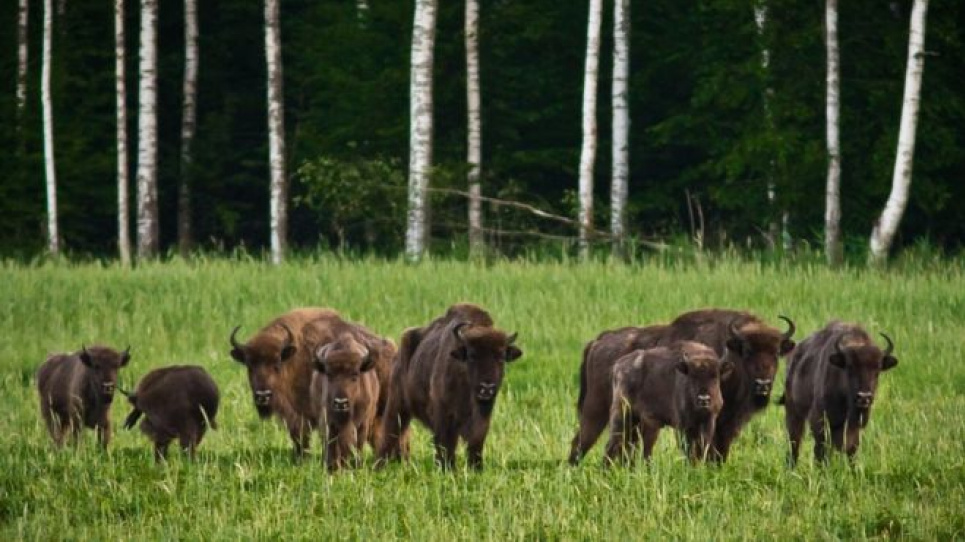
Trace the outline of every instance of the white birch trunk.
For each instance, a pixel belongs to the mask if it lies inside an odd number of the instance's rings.
[[[870,239],[870,262],[880,264],[887,260],[888,254],[907,204],[912,177],[913,160],[925,53],[924,44],[928,0],[915,0],[912,8],[908,54],[903,103],[896,160],[892,183],[892,191],[880,217],[876,220]]]
[[[29,0],[19,0],[17,31],[18,51],[18,67],[17,76],[16,99],[18,120],[17,129],[20,130],[21,119],[25,110],[27,95],[28,55],[29,47],[28,49],[29,37],[28,32],[29,10]]]
[[[287,242],[287,198],[288,190],[285,167],[284,111],[283,106],[283,76],[279,16],[279,0],[265,0],[265,45],[267,64],[267,100],[269,135],[269,157],[271,178],[270,187],[270,233],[271,259],[274,264],[282,263],[285,255]]]
[[[137,243],[138,257],[142,259],[156,257],[159,246],[159,239],[157,189],[157,109],[156,105],[157,69],[156,33],[157,25],[157,0],[141,0],[141,17],[139,63],[139,79],[138,154],[137,175]]]
[[[368,0],[356,0],[356,4],[357,16],[360,23],[364,24],[368,16],[369,8],[369,4]]]
[[[54,150],[53,116],[50,85],[51,71],[51,48],[53,25],[53,11],[52,0],[44,0],[44,14],[42,60],[41,92],[42,108],[44,151],[46,182],[48,251],[51,255],[58,256],[60,249],[60,243],[58,223],[57,190]]]
[[[838,13],[837,8],[837,0],[826,0],[826,49],[827,53],[826,126],[828,165],[826,192],[825,235],[825,251],[828,264],[832,266],[840,265],[843,260],[843,248],[841,243],[840,220],[841,216],[840,201],[840,187],[841,161],[839,135],[839,116],[840,112],[839,91],[839,58],[837,24]]]
[[[180,183],[178,197],[178,235],[179,251],[182,256],[187,256],[193,243],[191,205],[192,146],[196,123],[196,86],[198,66],[198,29],[196,0],[185,0],[185,67],[183,85],[183,104],[182,111],[180,161]]]
[[[410,152],[406,246],[406,258],[411,261],[418,261],[425,251],[428,238],[428,219],[427,192],[432,165],[433,115],[432,76],[436,18],[436,0],[416,0],[412,41],[410,83]]]
[[[129,230],[130,213],[129,208],[128,147],[127,126],[125,64],[126,53],[125,38],[125,15],[124,0],[115,0],[115,59],[116,117],[117,173],[118,193],[118,247],[121,263],[125,266],[129,266],[131,262],[131,244]]]
[[[481,167],[481,138],[480,91],[478,45],[478,0],[465,0],[465,38],[467,73],[467,94],[468,124],[467,161],[469,165],[468,180],[469,202],[468,214],[470,253],[477,256],[483,252],[483,240],[481,209],[481,189],[480,185]]]
[[[589,0],[589,10],[582,115],[582,144],[579,175],[579,252],[581,259],[587,259],[589,255],[589,243],[593,228],[593,172],[595,160],[597,138],[596,101],[600,40],[602,0]]]
[[[629,171],[629,130],[630,126],[628,92],[629,64],[630,11],[630,0],[614,0],[614,40],[612,86],[612,172],[611,195],[611,231],[613,238],[612,254],[622,259],[625,255],[626,206],[627,202]]]

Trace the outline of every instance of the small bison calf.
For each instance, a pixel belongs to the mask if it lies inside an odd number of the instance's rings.
[[[116,386],[119,369],[127,365],[130,359],[130,348],[120,352],[105,346],[92,346],[71,354],[52,354],[38,369],[36,376],[40,400],[41,412],[48,430],[56,445],[60,447],[69,432],[73,445],[78,442],[83,427],[94,428],[102,447],[106,449],[111,439],[110,408]]]
[[[154,442],[155,459],[159,461],[165,458],[169,444],[175,437],[179,440],[181,448],[193,456],[205,433],[208,426],[217,430],[216,417],[219,404],[219,391],[217,385],[202,367],[181,365],[165,367],[151,371],[140,380],[134,393],[128,394],[128,399],[133,407],[124,424],[125,429],[131,429],[143,415],[144,419],[140,425],[140,430]]]
[[[344,466],[353,455],[360,462],[363,447],[373,430],[380,390],[379,378],[375,371],[376,355],[369,346],[357,340],[351,334],[345,333],[336,340],[316,348],[313,357],[314,372],[311,383],[311,394],[316,406],[319,433],[326,448],[326,463],[330,470],[336,470]]]
[[[858,325],[832,321],[824,328],[801,342],[794,351],[788,365],[784,394],[778,402],[784,405],[786,425],[791,445],[788,461],[791,466],[796,465],[806,421],[815,439],[814,456],[820,462],[826,461],[826,443],[828,426],[834,447],[852,458],[858,449],[861,429],[868,423],[880,373],[896,366],[899,362],[893,354],[893,343],[887,335],[881,334],[887,343],[884,351],[874,344],[867,332]]]
[[[730,361],[722,363],[714,350],[702,344],[683,340],[670,348],[660,347],[635,351],[620,358],[614,366],[612,374],[613,396],[610,412],[610,437],[605,456],[605,463],[631,462],[638,442],[642,435],[644,458],[649,460],[660,429],[665,426],[672,426],[680,433],[685,455],[694,462],[705,458],[711,445],[717,417],[723,406],[719,380],[727,377],[734,367]]]

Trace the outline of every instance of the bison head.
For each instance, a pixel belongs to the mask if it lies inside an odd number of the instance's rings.
[[[83,345],[78,355],[81,362],[93,373],[90,382],[103,402],[112,403],[117,383],[119,370],[128,364],[130,357],[130,346],[121,353],[107,347],[93,346],[89,349]]]
[[[375,367],[376,356],[371,347],[356,340],[349,334],[339,337],[336,341],[319,346],[313,353],[313,367],[325,381],[324,407],[330,420],[337,420],[343,423],[349,420],[352,408],[363,393],[361,378],[363,373],[370,371]]]
[[[767,406],[777,368],[779,356],[787,355],[796,345],[791,338],[797,329],[792,320],[784,316],[780,316],[788,325],[788,329],[782,334],[767,326],[753,322],[740,328],[733,321],[729,326],[729,336],[725,346],[738,357],[738,366],[752,385],[753,401],[757,407]]]
[[[884,351],[869,342],[863,342],[853,345],[845,345],[842,335],[835,344],[834,351],[829,357],[829,363],[836,368],[846,371],[848,384],[848,403],[856,411],[867,413],[873,403],[879,374],[896,366],[899,361],[892,354],[894,346],[892,340],[886,335],[881,333],[887,344]],[[863,425],[867,420],[866,413],[861,420]]]
[[[710,348],[698,343],[689,342],[682,345],[680,351],[681,356],[676,365],[676,369],[683,377],[683,395],[688,407],[700,412],[717,414],[723,406],[723,400],[720,388],[720,381],[729,376],[734,366],[732,362],[728,360],[722,362],[714,351]]]
[[[283,323],[278,324],[284,332],[285,336],[280,340],[268,334],[262,333],[247,344],[242,344],[237,341],[236,335],[241,326],[235,327],[230,337],[230,342],[232,346],[231,355],[234,360],[246,366],[256,408],[260,417],[264,419],[270,416],[272,412],[274,390],[284,364],[288,362],[296,352],[295,340],[292,331]]]
[[[472,393],[478,403],[491,408],[503,379],[505,363],[513,362],[521,357],[522,351],[513,344],[517,337],[517,333],[507,336],[505,332],[486,326],[473,326],[467,322],[462,322],[455,325],[452,331],[456,340],[456,347],[451,353],[452,358],[466,364]]]

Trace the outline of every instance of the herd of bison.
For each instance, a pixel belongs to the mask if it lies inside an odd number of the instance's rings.
[[[748,312],[708,308],[682,314],[668,324],[606,330],[585,346],[579,371],[578,431],[572,442],[569,462],[576,465],[609,425],[605,464],[631,464],[642,440],[643,457],[649,459],[660,429],[669,425],[677,431],[681,449],[689,460],[723,462],[745,423],[768,405],[780,355],[788,357],[784,394],[777,402],[784,406],[792,466],[797,461],[805,424],[811,428],[816,460],[825,461],[828,433],[834,447],[852,457],[858,449],[860,434],[868,422],[879,375],[898,364],[889,336],[883,351],[859,325],[833,321],[798,344],[792,340],[796,325],[787,317],[784,333]],[[506,365],[523,356],[514,335],[496,328],[489,312],[472,304],[456,304],[426,326],[406,329],[399,345],[343,318],[334,309],[297,308],[274,319],[242,344],[237,337],[240,325],[230,333],[231,357],[246,368],[255,408],[262,420],[276,415],[287,428],[299,458],[308,449],[312,433],[317,429],[325,446],[325,462],[331,470],[360,463],[366,441],[375,449],[376,465],[409,457],[409,426],[414,417],[432,431],[437,463],[451,469],[459,439],[466,441],[469,467],[482,467],[484,446]],[[93,428],[105,449],[111,440],[110,410],[120,369],[130,362],[130,348],[121,352],[105,346],[91,346],[74,353],[50,355],[37,371],[41,413],[56,446],[77,442],[84,427]],[[174,439],[192,456],[208,427],[216,428],[220,391],[203,367],[169,366],[148,372],[132,392],[121,390],[133,407],[123,426],[128,429],[137,424],[154,443],[155,459],[162,460]]]

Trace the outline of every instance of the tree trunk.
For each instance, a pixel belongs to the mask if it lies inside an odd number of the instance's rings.
[[[118,190],[118,246],[121,263],[125,266],[129,266],[131,262],[131,244],[129,232],[129,206],[128,151],[125,66],[126,49],[125,44],[125,15],[124,0],[115,0],[115,63],[116,111],[117,176]]]
[[[928,0],[915,0],[912,8],[908,54],[903,103],[896,160],[892,183],[892,190],[881,216],[876,220],[870,239],[870,261],[875,264],[885,263],[907,203],[912,176],[913,159],[920,98],[921,83],[924,65],[924,41]]]
[[[267,95],[271,181],[270,188],[270,201],[271,257],[274,264],[282,263],[285,255],[287,242],[287,199],[288,189],[285,168],[285,149],[283,95],[283,75],[281,51],[279,15],[279,0],[265,0],[265,45],[267,64]]]
[[[22,118],[25,110],[27,96],[28,50],[29,37],[28,32],[29,8],[29,0],[19,0],[17,35],[18,47],[18,64],[16,93],[17,115],[17,131],[21,129]]]
[[[621,259],[625,257],[626,239],[626,209],[629,173],[629,130],[630,124],[628,94],[630,21],[630,0],[614,0],[614,37],[612,91],[612,173],[611,196],[611,231],[613,238],[612,255]]]
[[[410,85],[410,152],[406,246],[406,256],[409,261],[418,261],[424,253],[428,239],[427,192],[432,163],[433,120],[432,74],[436,18],[436,0],[416,0],[412,39]]]
[[[468,180],[469,204],[468,214],[470,254],[478,257],[483,251],[483,236],[481,212],[481,189],[480,185],[481,167],[481,142],[480,93],[478,43],[478,7],[477,0],[465,0],[465,38],[467,73],[468,135],[468,153],[467,161],[469,165]]]
[[[587,35],[587,41],[582,116],[582,144],[579,177],[579,252],[581,259],[587,259],[589,255],[589,243],[593,228],[593,173],[596,150],[597,123],[596,118],[596,100],[600,39],[602,0],[590,0]]]
[[[369,4],[368,0],[356,0],[356,5],[357,17],[360,23],[364,24],[368,16],[369,10]]]
[[[178,197],[178,237],[179,251],[182,257],[186,257],[190,251],[193,244],[191,204],[192,146],[196,123],[196,86],[198,66],[198,33],[196,0],[185,0],[185,67],[183,85],[183,99],[181,133],[180,183]]]
[[[839,136],[839,114],[840,110],[839,97],[839,59],[837,25],[837,0],[826,0],[826,45],[827,55],[826,126],[828,161],[826,194],[825,231],[825,249],[827,261],[830,266],[839,266],[843,260],[843,249],[841,240],[840,223],[841,212],[840,205],[840,185],[841,163]]]
[[[141,0],[141,16],[139,66],[139,99],[138,138],[137,191],[138,257],[142,259],[156,257],[159,249],[159,239],[157,189],[157,111],[156,104],[157,70],[156,34],[157,22],[157,0]]]
[[[55,256],[59,254],[60,247],[58,220],[56,171],[55,165],[54,148],[53,116],[50,85],[51,71],[51,48],[53,25],[53,11],[52,0],[44,0],[44,15],[42,61],[41,94],[42,106],[44,151],[46,179],[48,252]]]

